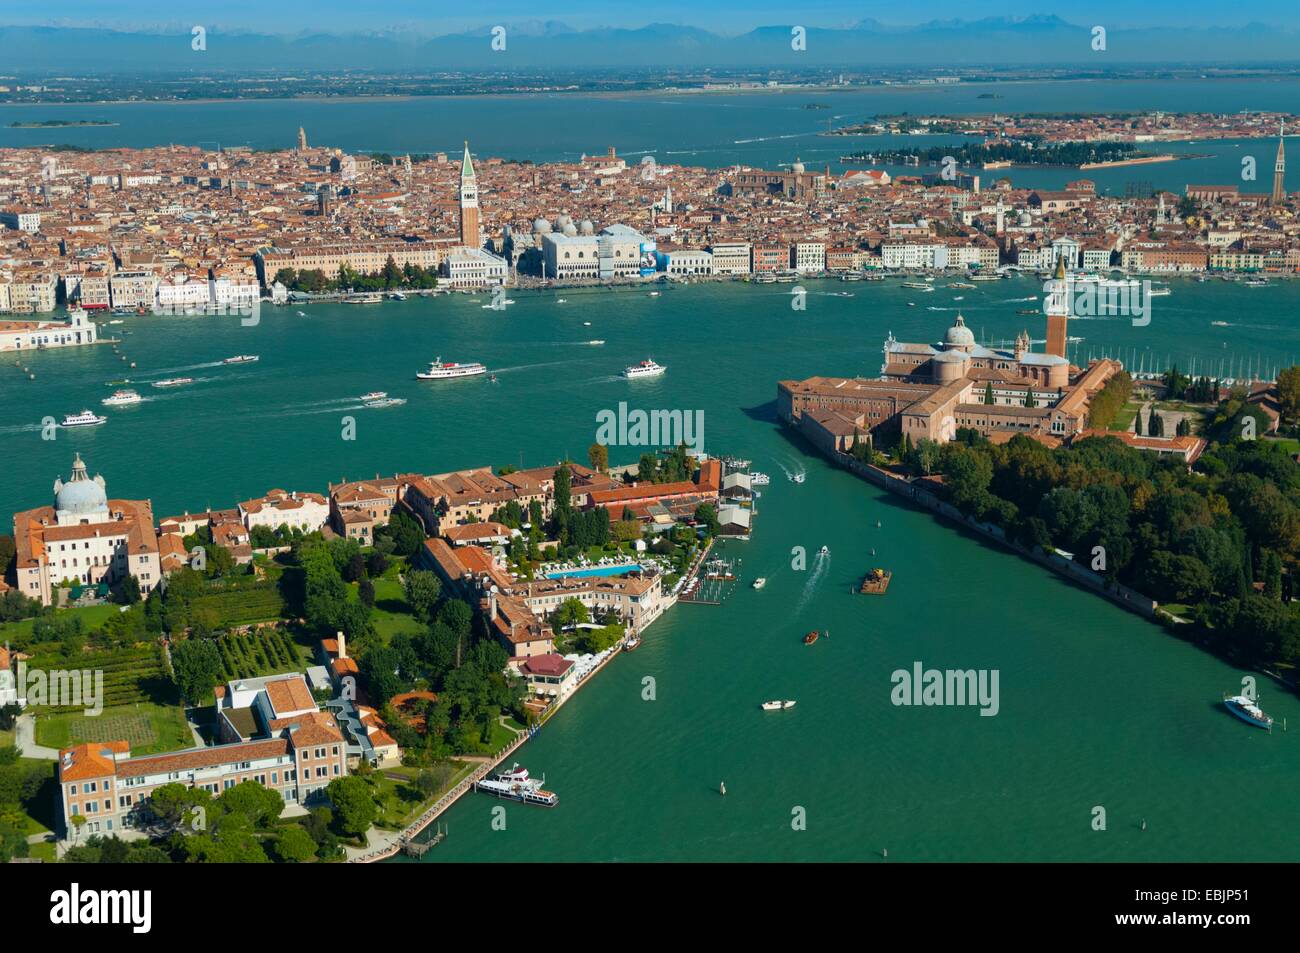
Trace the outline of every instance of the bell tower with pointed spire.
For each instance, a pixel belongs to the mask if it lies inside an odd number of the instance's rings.
[[[1275,205],[1284,204],[1286,200],[1285,179],[1285,160],[1284,143],[1285,133],[1284,121],[1280,127],[1278,148],[1276,157],[1271,202]]]
[[[466,140],[460,175],[459,201],[460,237],[461,245],[478,249],[482,244],[480,228],[478,194],[476,175],[473,167],[469,148]]]
[[[1066,277],[1064,259],[1059,258],[1051,289],[1044,306],[1047,317],[1046,342],[1046,353],[1066,358],[1067,330],[1069,307],[1069,298],[1068,283]]]

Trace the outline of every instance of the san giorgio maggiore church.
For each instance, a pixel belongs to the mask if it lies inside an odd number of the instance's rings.
[[[827,452],[845,452],[865,436],[886,445],[906,436],[914,445],[922,439],[940,442],[953,440],[959,428],[971,428],[998,442],[1023,433],[1054,447],[1086,429],[1089,401],[1122,366],[1109,359],[1091,361],[1085,369],[1073,366],[1067,358],[1068,290],[1063,271],[1059,268],[1046,302],[1047,332],[1045,353],[1031,351],[1028,331],[1021,331],[1010,350],[979,345],[961,314],[934,344],[899,342],[890,333],[883,346],[884,361],[879,379],[814,377],[801,381],[786,380],[778,382],[778,412],[782,420],[798,428],[816,446]]]
[[[67,579],[84,585],[113,584],[128,575],[136,576],[142,594],[151,591],[162,579],[159,542],[149,501],[109,500],[103,476],[91,477],[79,454],[75,456],[68,480],[55,480],[53,504],[14,514],[17,591],[46,605],[51,604],[54,588]]]

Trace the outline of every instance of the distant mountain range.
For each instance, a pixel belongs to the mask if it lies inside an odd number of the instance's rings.
[[[206,52],[192,52],[189,33],[166,34],[67,27],[0,26],[0,48],[5,49],[3,71],[205,71],[325,68],[372,70],[478,70],[676,67],[844,67],[854,69],[993,65],[1132,66],[1167,64],[1278,64],[1300,62],[1300,33],[1259,23],[1212,29],[1182,25],[1110,30],[1105,53],[1093,51],[1092,25],[1072,24],[1052,14],[1026,17],[932,22],[908,27],[890,27],[869,19],[838,29],[808,27],[805,52],[791,49],[791,26],[764,26],[737,36],[724,36],[688,26],[654,23],[638,28],[574,29],[555,21],[536,21],[506,26],[506,51],[491,49],[491,23],[472,31],[428,38],[392,32],[340,35],[320,33],[288,36],[208,31]]]

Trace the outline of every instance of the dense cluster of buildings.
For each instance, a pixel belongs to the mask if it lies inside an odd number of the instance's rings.
[[[235,148],[215,152],[180,146],[57,154],[21,149],[0,150],[0,313],[40,314],[67,303],[86,309],[234,309],[273,292],[280,271],[375,274],[391,263],[438,274],[447,287],[459,289],[496,285],[521,275],[566,282],[627,280],[657,275],[730,277],[774,273],[823,274],[863,269],[986,269],[1006,265],[1049,269],[1066,246],[1071,268],[1151,272],[1295,270],[1300,267],[1300,236],[1283,183],[1284,157],[1279,144],[1272,191],[1242,192],[1237,185],[1188,184],[1184,195],[1103,196],[1084,178],[1056,191],[1014,188],[1005,177],[982,189],[979,175],[892,175],[880,169],[808,170],[798,159],[776,170],[629,163],[612,150],[570,162],[535,164],[491,158],[473,162],[467,145],[461,158],[365,156],[309,146],[301,135],[296,149],[274,153]],[[1134,137],[1201,135],[1209,119],[1180,125],[1178,116],[1114,119]],[[991,137],[1028,133],[1003,126],[984,130]]]
[[[376,528],[387,524],[397,508],[418,520],[430,536],[416,561],[439,575],[451,590],[479,607],[514,664],[554,651],[554,636],[546,620],[565,599],[577,599],[600,616],[615,619],[636,634],[658,617],[668,603],[659,575],[648,568],[631,574],[531,580],[516,579],[507,567],[506,548],[519,532],[492,519],[513,502],[526,514],[536,506],[548,518],[555,507],[555,467],[494,473],[489,467],[437,474],[409,473],[330,485],[328,495],[277,489],[229,508],[154,518],[151,501],[108,499],[103,477],[92,477],[78,454],[68,479],[54,482],[54,504],[20,512],[14,516],[15,578],[1,584],[49,606],[74,588],[110,587],[132,575],[145,595],[164,583],[169,574],[196,562],[185,541],[206,527],[214,544],[227,550],[236,564],[248,564],[254,557],[253,533],[257,530],[319,532],[372,545]],[[699,503],[712,503],[728,514],[723,530],[747,535],[749,520],[737,514],[748,495],[745,475],[724,476],[719,461],[705,459],[691,480],[627,484],[599,471],[569,462],[571,506],[579,510],[606,508],[612,522],[630,518],[640,522],[647,537],[692,520]],[[335,650],[328,661],[335,668],[347,659]]]
[[[54,482],[54,504],[15,514],[16,575],[12,582],[18,591],[47,605],[56,602],[61,586],[111,585],[133,575],[145,594],[166,583],[166,575],[193,563],[183,541],[204,526],[238,563],[252,560],[251,532],[258,527],[298,530],[373,542],[375,528],[387,523],[397,508],[420,521],[429,535],[415,563],[436,573],[450,592],[476,605],[539,706],[567,694],[582,675],[573,658],[559,655],[548,619],[565,601],[578,600],[602,623],[617,622],[638,635],[673,603],[658,571],[650,564],[608,574],[522,578],[509,570],[505,548],[520,531],[491,520],[508,503],[549,516],[555,505],[555,467],[497,473],[485,468],[430,475],[410,473],[330,485],[328,496],[277,489],[228,509],[154,519],[149,500],[109,500],[103,477],[92,477],[78,454],[68,479]],[[335,689],[359,672],[340,635],[320,642],[320,664],[307,672],[237,680],[215,689],[216,744],[163,754],[134,756],[127,741],[89,742],[59,752],[60,835],[123,833],[153,823],[144,806],[157,787],[177,782],[219,793],[249,779],[280,793],[289,807],[310,804],[327,784],[359,759],[383,765],[401,756],[377,711],[360,700],[338,697],[320,707],[312,690]],[[736,497],[737,478],[724,479],[721,463],[706,458],[691,479],[675,483],[626,484],[596,470],[570,463],[570,505],[579,510],[605,507],[613,520],[637,518],[650,534],[691,518],[696,504]],[[0,655],[0,701],[16,693],[8,651]]]

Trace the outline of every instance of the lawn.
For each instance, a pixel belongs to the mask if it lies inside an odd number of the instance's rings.
[[[425,627],[415,618],[405,598],[404,589],[392,566],[382,577],[372,580],[375,588],[375,604],[372,611],[371,620],[376,632],[383,644],[388,645],[394,636],[402,632],[418,633]],[[352,589],[357,590],[355,584]]]
[[[57,619],[80,618],[85,632],[90,632],[103,626],[106,621],[121,610],[121,606],[114,604],[94,605],[96,606],[68,608],[55,610]],[[0,624],[0,641],[8,640],[20,646],[30,639],[35,619],[29,618],[20,621]]]
[[[140,703],[136,705],[105,709],[98,717],[77,713],[38,714],[35,728],[36,744],[59,749],[82,743],[124,740],[130,742],[133,755],[152,753],[193,747],[194,741],[180,706],[165,706],[149,703]]]
[[[55,761],[23,758],[18,761],[30,771],[41,774],[45,779],[38,796],[24,808],[23,816],[26,822],[26,835],[31,835],[48,833],[55,822],[54,809],[58,787],[55,777]]]
[[[1266,442],[1271,445],[1279,446],[1286,452],[1293,455],[1300,452],[1300,440],[1289,438],[1279,438],[1275,439],[1269,438]]]
[[[421,798],[414,781],[422,769],[414,767],[402,766],[378,769],[367,777],[379,809],[376,826],[394,830],[404,828],[429,806],[469,775],[476,766],[476,762],[462,762],[452,760],[450,764],[453,770],[449,777],[433,795],[426,799]]]
[[[1143,405],[1143,402],[1129,400],[1117,414],[1115,418],[1109,425],[1107,429],[1117,431],[1127,431],[1132,430],[1138,413]]]

